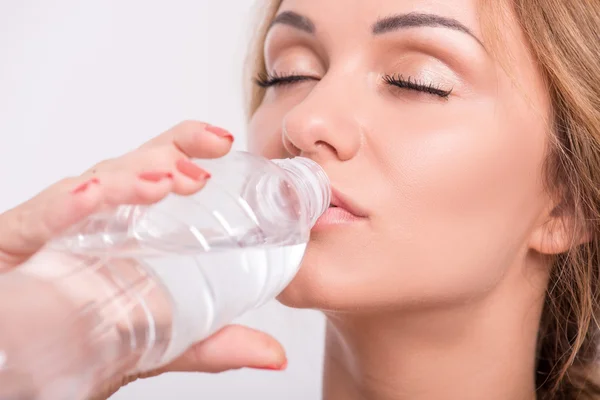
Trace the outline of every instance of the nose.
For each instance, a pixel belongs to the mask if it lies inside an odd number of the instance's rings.
[[[342,161],[347,161],[355,157],[360,148],[362,131],[360,124],[355,116],[356,102],[352,102],[352,96],[342,90],[336,90],[333,83],[322,80],[314,86],[309,94],[286,114],[283,121],[283,144],[287,152],[295,156],[299,155],[319,159],[326,157],[334,157]]]

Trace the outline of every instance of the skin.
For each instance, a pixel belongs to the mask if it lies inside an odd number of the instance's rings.
[[[314,229],[300,273],[279,299],[289,306],[322,309],[328,318],[323,396],[327,400],[382,399],[533,399],[536,337],[548,278],[549,256],[566,250],[571,243],[566,217],[553,213],[556,203],[544,190],[542,170],[548,143],[547,121],[550,111],[547,93],[515,20],[508,14],[502,22],[501,42],[511,59],[511,76],[496,63],[482,37],[475,0],[406,1],[402,0],[284,0],[280,12],[293,11],[312,20],[313,34],[283,23],[273,25],[264,48],[268,70],[283,75],[294,73],[311,77],[295,84],[269,88],[249,127],[251,151],[270,157],[303,156],[316,160],[325,168],[336,190],[363,212],[364,217]],[[0,216],[0,269],[14,268],[38,251],[49,239],[92,212],[114,204],[156,202],[170,192],[189,194],[201,189],[205,181],[181,164],[181,159],[218,157],[231,149],[228,139],[207,130],[206,124],[189,121],[179,125],[131,153],[99,164],[81,176],[60,182],[33,199]],[[193,348],[172,365],[148,375],[171,371],[217,372],[245,366],[282,369],[286,363],[282,348],[272,337],[241,327],[230,327]],[[461,22],[478,40],[460,30],[443,27],[414,27],[374,35],[372,29],[379,17],[413,12],[432,13]],[[384,75],[401,75],[442,90],[453,90],[447,98],[385,84]],[[98,398],[104,398],[134,377],[122,376],[98,390]]]
[[[170,193],[185,195],[201,190],[207,179],[206,172],[195,168],[193,164],[186,162],[191,158],[213,158],[222,156],[230,150],[233,139],[226,131],[210,129],[207,124],[195,121],[185,121],[153,139],[134,151],[117,158],[101,162],[80,176],[65,179],[53,185],[26,202],[0,215],[0,272],[6,272],[19,266],[35,254],[51,239],[87,216],[108,207],[120,204],[149,204],[157,202]],[[122,386],[139,378],[152,376],[167,372],[208,372],[213,373],[245,367],[274,370],[285,369],[287,362],[283,348],[275,339],[264,333],[242,326],[232,325],[225,328],[207,340],[194,346],[172,363],[158,370],[141,375],[131,376],[121,375],[110,381],[102,383],[92,399],[106,399]],[[42,326],[43,320],[28,320],[32,326]],[[11,299],[1,298],[0,303],[8,305]],[[27,328],[20,324],[20,332],[24,334]],[[36,290],[29,284],[24,290]]]
[[[299,82],[269,87],[250,124],[250,150],[269,157],[304,156],[319,161],[330,177],[334,188],[365,213],[366,218],[324,226],[313,233],[300,273],[279,299],[288,306],[322,309],[328,317],[324,387],[324,399],[533,399],[536,338],[548,276],[548,256],[567,249],[569,232],[558,228],[553,199],[545,191],[542,172],[548,143],[549,98],[514,17],[506,14],[501,34],[502,51],[511,55],[511,75],[502,69],[483,40],[476,1],[328,0],[318,1],[284,0],[278,13],[294,12],[304,17],[302,24],[290,22],[289,16],[271,27],[263,50],[269,75],[306,77]],[[458,21],[472,33],[441,26],[416,26],[373,35],[373,26],[380,17],[411,13],[430,13]],[[452,92],[447,99],[427,93],[386,85],[383,76],[399,75]]]

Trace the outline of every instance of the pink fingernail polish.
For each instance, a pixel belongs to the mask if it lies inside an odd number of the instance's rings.
[[[95,184],[99,184],[100,182],[97,178],[93,178],[81,184],[75,188],[70,192],[73,194],[78,194],[84,192],[88,189],[90,185]]]
[[[139,178],[146,181],[153,182],[157,182],[161,181],[165,179],[173,179],[173,174],[169,172],[157,172],[153,171],[155,172],[144,172],[139,175]]]
[[[272,365],[257,367],[254,368],[257,369],[268,370],[277,371],[282,371],[286,369],[287,369],[288,363],[287,359],[282,365]]]
[[[207,125],[205,128],[207,131],[212,133],[219,137],[224,138],[232,142],[234,141],[234,137],[231,133],[226,130],[222,128],[216,127],[211,125]]]

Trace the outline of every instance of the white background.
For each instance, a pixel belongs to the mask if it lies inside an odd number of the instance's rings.
[[[170,1],[114,0],[0,0],[0,212],[25,200],[53,182],[65,176],[78,174],[100,160],[122,154],[184,119],[199,119],[227,128],[237,136],[236,147],[243,150],[245,139],[242,93],[243,59],[251,30],[248,12],[253,8],[250,0],[174,0]],[[132,384],[114,396],[113,400],[150,399],[216,399],[307,400],[319,398],[324,319],[316,312],[292,310],[274,303],[243,318],[241,322],[263,329],[278,338],[287,349],[290,365],[285,373],[244,370],[217,375],[187,374],[172,374]]]

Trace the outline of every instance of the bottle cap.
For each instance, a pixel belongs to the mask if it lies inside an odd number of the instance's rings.
[[[331,200],[331,187],[329,179],[327,175],[321,166],[313,160],[303,157],[296,157],[289,159],[277,159],[271,160],[290,175],[293,179],[297,187],[308,202],[308,209],[311,227],[315,224],[319,217],[329,208]]]

